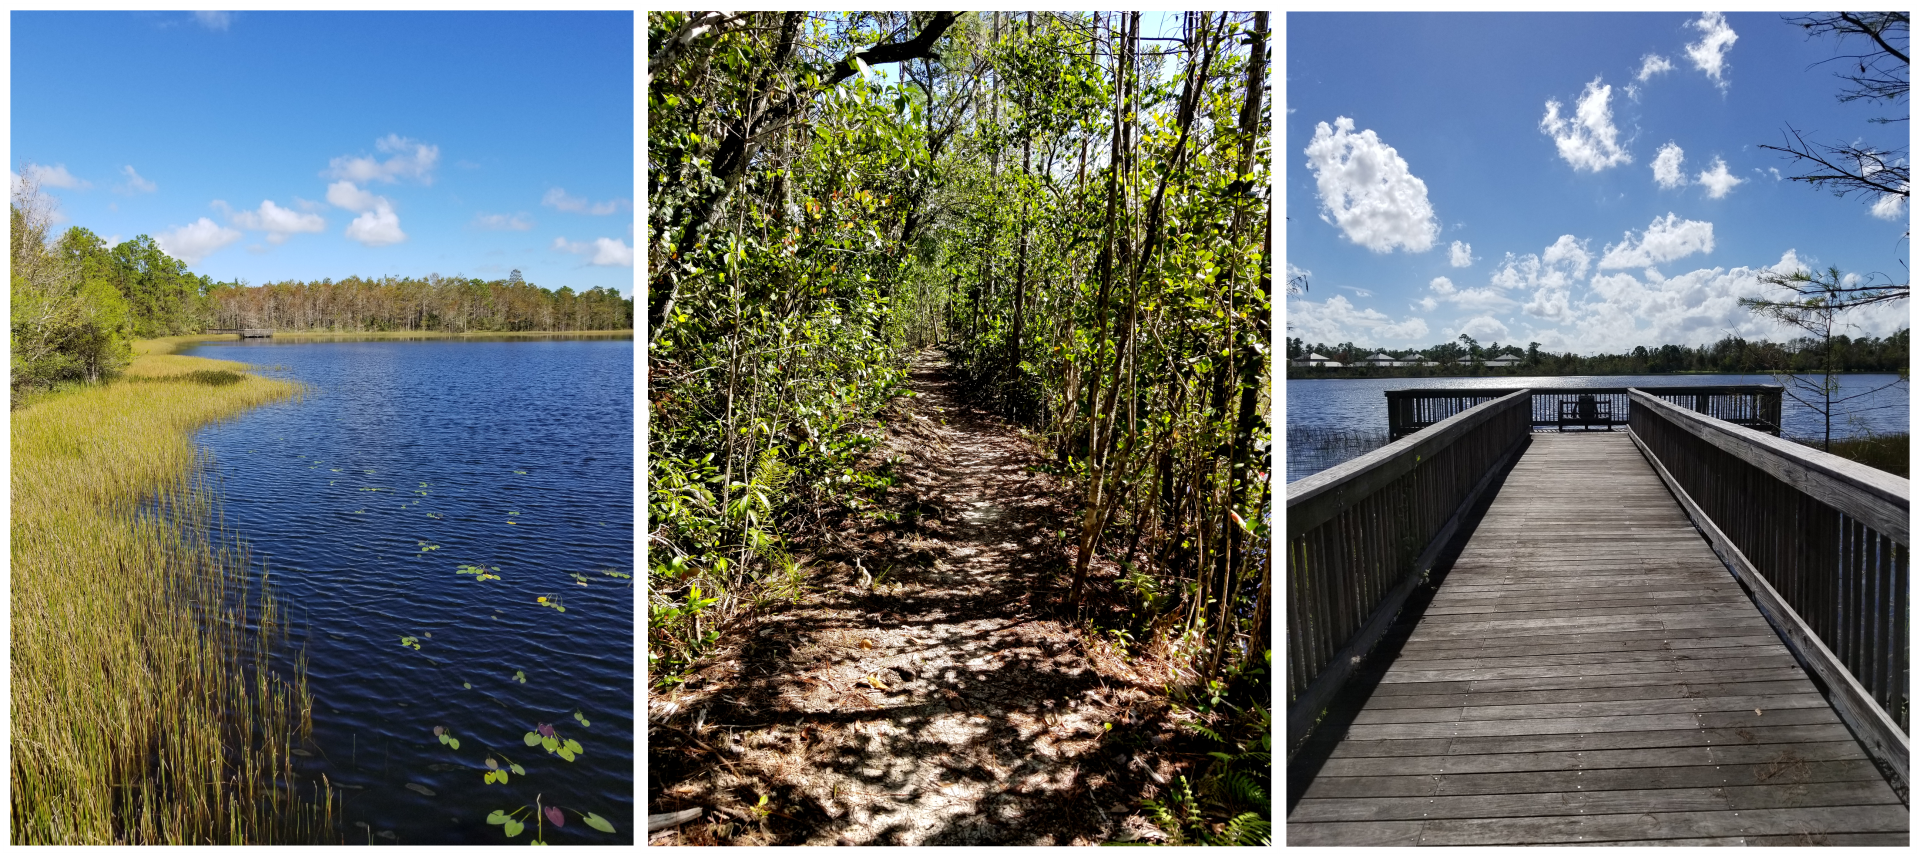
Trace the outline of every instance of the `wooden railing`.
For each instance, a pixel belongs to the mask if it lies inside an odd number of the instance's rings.
[[[1909,481],[1832,455],[1695,413],[1636,389],[1632,394],[1631,434],[1729,568],[1746,584],[1758,605],[1798,655],[1828,687],[1830,700],[1871,754],[1892,766],[1903,785],[1907,780],[1909,709]]]
[[[1296,747],[1355,666],[1379,640],[1463,520],[1471,506],[1530,439],[1530,395],[1523,389],[1449,417],[1422,432],[1287,486],[1287,554],[1288,747]]]
[[[1780,435],[1783,387],[1779,385],[1716,385],[1708,386],[1664,386],[1635,388],[1699,413],[1775,435]],[[1425,388],[1387,391],[1390,440],[1398,440],[1478,404],[1512,393],[1512,389]],[[1631,409],[1629,388],[1544,388],[1532,388],[1532,425],[1537,428],[1558,428],[1560,402],[1577,402],[1582,396],[1611,403],[1611,424],[1627,426]]]

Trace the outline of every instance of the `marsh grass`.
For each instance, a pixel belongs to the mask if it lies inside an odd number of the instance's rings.
[[[44,396],[12,414],[11,631],[11,794],[13,843],[241,843],[322,841],[333,837],[331,789],[298,782],[290,752],[311,734],[311,711],[302,653],[290,678],[275,671],[270,654],[285,638],[284,616],[264,573],[256,580],[247,555],[222,529],[216,496],[189,436],[194,428],[297,393],[296,384],[238,373],[238,364],[178,357],[165,343],[143,343],[126,380]]]
[[[1911,448],[1909,432],[1882,434],[1867,434],[1851,437],[1833,439],[1829,453],[1905,478],[1909,478]],[[1796,442],[1817,449],[1823,447],[1820,438],[1790,438]]]
[[[1288,428],[1285,439],[1289,473],[1313,473],[1321,471],[1387,445],[1389,438],[1386,429],[1334,429],[1318,427]]]

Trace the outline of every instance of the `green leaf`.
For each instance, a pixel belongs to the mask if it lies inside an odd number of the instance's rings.
[[[510,818],[505,821],[505,826],[504,831],[507,837],[511,838],[516,836],[524,830],[524,824],[516,820]]]
[[[526,745],[530,747],[542,744],[542,738],[535,732],[529,731],[523,736],[523,740]]]
[[[574,761],[575,755],[569,748],[561,747],[554,752],[568,762]]]
[[[576,754],[584,753],[583,746],[573,739],[566,739],[563,746],[568,750]]]
[[[454,750],[458,750],[460,746],[460,741],[456,738],[446,735],[447,739],[446,743]]]
[[[509,769],[516,775],[525,776],[525,770],[517,764],[510,764]]]
[[[558,739],[551,737],[544,737],[540,739],[541,746],[550,753],[555,751],[560,745]]]
[[[490,812],[486,819],[487,823],[491,825],[498,825],[503,824],[510,820],[506,814],[498,810]]]
[[[615,828],[611,823],[594,813],[588,813],[583,816],[583,820],[586,824],[594,829],[604,833],[615,833]]]

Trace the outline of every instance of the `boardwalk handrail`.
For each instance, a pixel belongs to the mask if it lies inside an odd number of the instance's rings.
[[[1288,565],[1288,747],[1296,747],[1356,664],[1383,635],[1404,602],[1435,562],[1468,510],[1505,464],[1524,448],[1530,436],[1530,395],[1523,389],[1449,417],[1422,432],[1289,485],[1287,503]]]
[[[1748,385],[1668,385],[1648,387],[1533,387],[1533,424],[1536,428],[1559,427],[1559,402],[1576,401],[1582,396],[1592,396],[1611,403],[1612,425],[1627,425],[1630,408],[1629,389],[1639,389],[1702,414],[1779,435],[1781,423],[1783,386],[1768,384]],[[1418,388],[1383,391],[1388,401],[1389,439],[1396,440],[1422,430],[1427,426],[1470,407],[1513,392],[1512,388],[1490,389],[1462,388]]]
[[[1907,781],[1909,710],[1909,480],[1763,433],[1699,415],[1635,389],[1630,429],[1635,439],[1730,569],[1741,578],[1788,644],[1828,686],[1833,704],[1871,754],[1892,766],[1903,786]]]

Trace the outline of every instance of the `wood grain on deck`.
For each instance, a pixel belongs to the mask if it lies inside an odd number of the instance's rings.
[[[1683,512],[1625,433],[1535,435],[1383,680],[1287,819],[1287,845],[1458,845],[1544,843],[1793,844],[1907,844],[1909,812]]]

